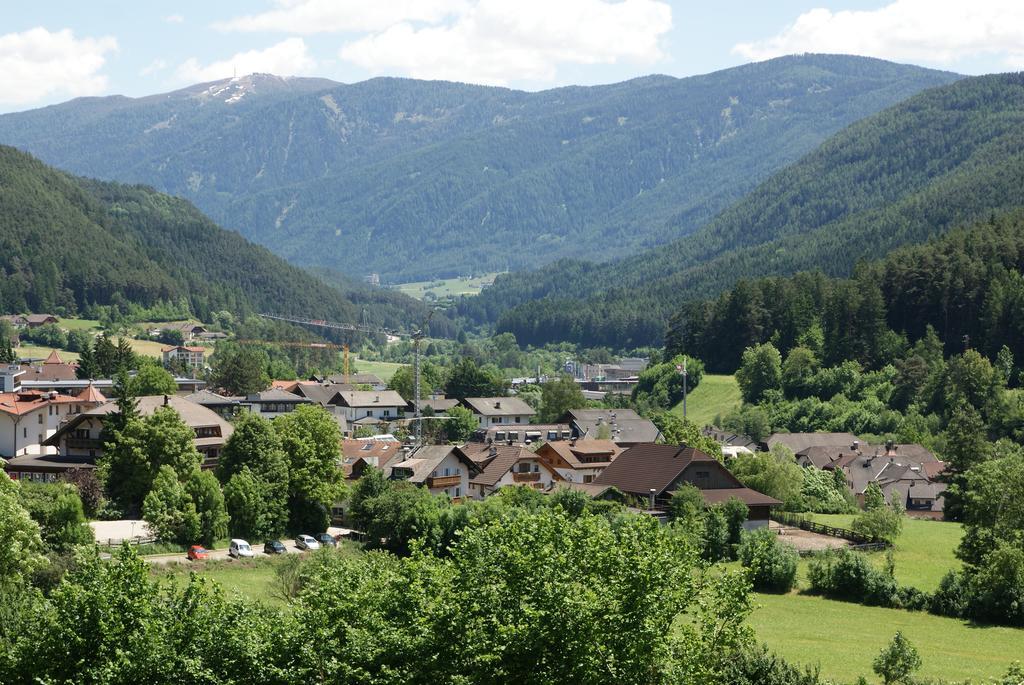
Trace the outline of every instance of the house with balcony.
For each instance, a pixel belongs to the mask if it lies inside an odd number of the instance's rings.
[[[170,407],[176,411],[184,423],[195,432],[194,445],[203,457],[202,467],[207,469],[216,467],[221,450],[234,429],[231,423],[210,409],[179,396],[157,395],[136,398],[139,416],[150,416],[162,407]],[[104,453],[103,426],[105,417],[120,411],[116,402],[107,402],[75,415],[62,422],[59,428],[44,444],[57,449],[61,456],[83,459],[92,464]]]
[[[275,388],[271,388],[245,397],[232,398],[237,400],[240,406],[264,418],[271,419],[293,412],[299,405],[310,405],[314,403],[311,399],[291,392]]]
[[[391,465],[390,479],[395,480],[405,480],[427,488],[433,494],[446,495],[456,502],[469,495],[469,481],[479,473],[479,467],[462,452],[458,447],[449,445],[424,445],[413,450],[404,460]]]
[[[527,424],[536,413],[534,409],[521,399],[513,397],[472,397],[461,400],[462,405],[472,411],[480,428],[488,428],[495,426],[513,424]]]
[[[537,457],[554,470],[567,482],[589,484],[625,449],[610,440],[574,440],[555,441],[543,443],[536,451]]]
[[[106,398],[95,388],[89,387],[76,396],[63,395],[53,392],[22,391],[0,394],[0,456],[5,457],[7,474],[13,479],[25,478],[35,480],[53,481],[65,470],[82,465],[82,460],[75,459],[67,460],[60,456],[56,447],[47,444],[47,440],[53,436],[65,421],[106,402]]]
[[[331,401],[341,408],[350,429],[356,426],[377,426],[388,424],[400,418],[404,413],[407,407],[407,402],[395,391],[388,390],[380,391],[364,391],[348,390],[337,393]]]
[[[503,487],[522,486],[542,491],[548,490],[553,484],[564,481],[558,472],[524,446],[490,445],[487,455],[476,462],[481,472],[469,481],[471,497],[482,499],[496,492]]]

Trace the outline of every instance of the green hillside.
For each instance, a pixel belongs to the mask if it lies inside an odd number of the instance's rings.
[[[218,227],[186,201],[142,187],[80,179],[55,170],[13,148],[0,146],[0,291],[0,312],[58,311],[70,316],[92,304],[136,303],[143,306],[186,300],[192,313],[201,320],[211,320],[213,311],[226,310],[237,316],[267,310],[284,311],[342,321],[367,321],[401,328],[425,316],[426,306],[399,293],[351,289],[350,297],[233,232]],[[437,334],[448,324],[438,318]]]
[[[232,228],[297,264],[331,268],[356,277],[375,271],[390,283],[473,275],[533,267],[567,256],[602,260],[625,255],[693,232],[776,170],[797,159],[843,127],[927,88],[952,82],[958,75],[859,57],[804,54],[683,79],[655,75],[606,86],[561,88],[535,93],[443,82],[380,78],[350,85],[258,75],[201,85],[161,96],[92,98],[0,117],[0,141],[22,148],[65,170],[125,182],[141,182],[189,199],[221,225]]]
[[[707,297],[732,286],[739,278],[820,269],[831,275],[847,275],[858,260],[877,258],[902,245],[922,242],[952,228],[1024,204],[1024,73],[971,78],[926,92],[845,129],[798,162],[777,173],[694,235],[607,266],[572,262],[545,271],[501,276],[478,300],[465,302],[464,312],[483,321],[499,315],[498,330],[513,332],[522,343],[540,344],[554,340],[571,340],[617,347],[661,342],[668,316],[686,299]]]

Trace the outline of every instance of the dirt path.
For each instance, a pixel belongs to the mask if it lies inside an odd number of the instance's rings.
[[[782,525],[775,521],[770,521],[770,529],[778,534],[780,540],[800,551],[814,551],[847,547],[851,545],[850,541],[803,530],[799,528]]]

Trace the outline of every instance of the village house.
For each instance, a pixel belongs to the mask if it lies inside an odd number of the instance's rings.
[[[521,399],[513,397],[470,397],[462,400],[461,404],[473,412],[478,424],[482,428],[505,424],[519,424],[528,423],[536,413],[534,409]]]
[[[780,501],[746,487],[716,459],[694,448],[683,445],[644,444],[633,446],[619,454],[591,484],[601,486],[613,486],[623,493],[635,497],[653,510],[666,510],[673,494],[686,483],[700,489],[706,505],[710,506],[724,503],[734,498],[746,503],[749,510],[748,519],[744,526],[747,530],[767,526],[771,508],[781,505]]]
[[[242,409],[242,405],[237,398],[224,396],[218,394],[209,390],[206,389],[184,396],[184,399],[207,408],[216,413],[224,419],[230,419],[239,414]]]
[[[444,445],[425,445],[415,449],[403,460],[391,465],[390,478],[394,480],[405,480],[427,488],[432,495],[445,494],[455,502],[469,496],[469,481],[479,473],[479,466],[472,461],[456,446]]]
[[[608,439],[623,447],[656,442],[661,438],[661,432],[653,422],[641,416],[631,409],[574,409],[568,411],[563,420],[571,426],[573,437],[584,439]]]
[[[206,348],[199,346],[168,346],[161,349],[163,366],[170,366],[178,364],[187,369],[201,369],[205,368],[205,358]]]
[[[535,444],[545,441],[571,440],[571,430],[568,424],[512,424],[506,425],[502,424],[476,430],[472,437],[472,442],[495,443],[501,443],[513,445],[526,445]]]
[[[378,468],[390,475],[389,465],[396,460],[404,459],[401,443],[391,435],[366,438],[346,439],[342,440],[342,465],[346,479],[355,480],[361,477],[368,466]]]
[[[0,455],[6,459],[5,469],[12,479],[55,480],[62,471],[82,465],[77,459],[68,460],[59,456],[56,448],[45,443],[54,435],[62,423],[105,402],[105,397],[94,388],[89,387],[77,396],[22,391],[0,394]]]
[[[179,396],[157,395],[136,398],[139,416],[150,416],[162,407],[169,407],[175,410],[183,422],[195,432],[194,444],[203,457],[202,468],[215,468],[224,444],[235,430],[230,423],[212,410]],[[71,416],[61,424],[58,430],[45,441],[45,445],[56,448],[61,456],[86,458],[92,465],[103,454],[103,421],[106,416],[120,411],[116,402],[108,402]]]
[[[768,453],[774,445],[782,445],[788,448],[795,454],[799,453],[811,447],[828,447],[838,449],[854,447],[859,444],[858,438],[850,433],[810,432],[787,433],[776,432],[761,441],[760,450]]]
[[[307,405],[315,403],[308,398],[297,394],[274,388],[265,390],[243,397],[231,398],[238,401],[239,405],[251,412],[265,418],[270,419],[293,412],[300,405]]]
[[[189,341],[208,333],[208,329],[204,326],[200,324],[192,322],[178,322],[164,324],[148,331],[151,337],[156,337],[165,331],[176,331],[180,332],[184,341]]]
[[[525,447],[493,444],[489,446],[486,455],[481,454],[482,459],[475,462],[481,471],[470,480],[470,495],[477,499],[482,499],[507,486],[524,486],[543,491],[563,479],[558,472]]]
[[[364,425],[375,425],[383,423],[389,423],[400,418],[407,408],[407,402],[395,391],[360,391],[351,390],[339,392],[331,402],[337,402],[337,406],[341,407],[350,428],[355,424]]]
[[[625,449],[610,440],[572,440],[544,442],[536,451],[537,458],[547,466],[554,469],[563,481],[578,483],[590,483]]]
[[[29,314],[24,317],[25,324],[28,329],[37,328],[44,325],[51,324],[56,324],[59,322],[59,318],[53,315],[47,314]]]

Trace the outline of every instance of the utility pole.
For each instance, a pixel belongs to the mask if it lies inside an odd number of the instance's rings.
[[[419,447],[422,440],[422,425],[420,409],[420,350],[421,342],[424,336],[424,332],[436,309],[431,309],[426,318],[417,330],[412,333],[414,353],[414,394],[415,446]]]
[[[687,419],[687,384],[688,376],[686,364],[686,357],[684,356],[682,365],[677,365],[677,370],[681,373],[683,380],[683,418]]]

